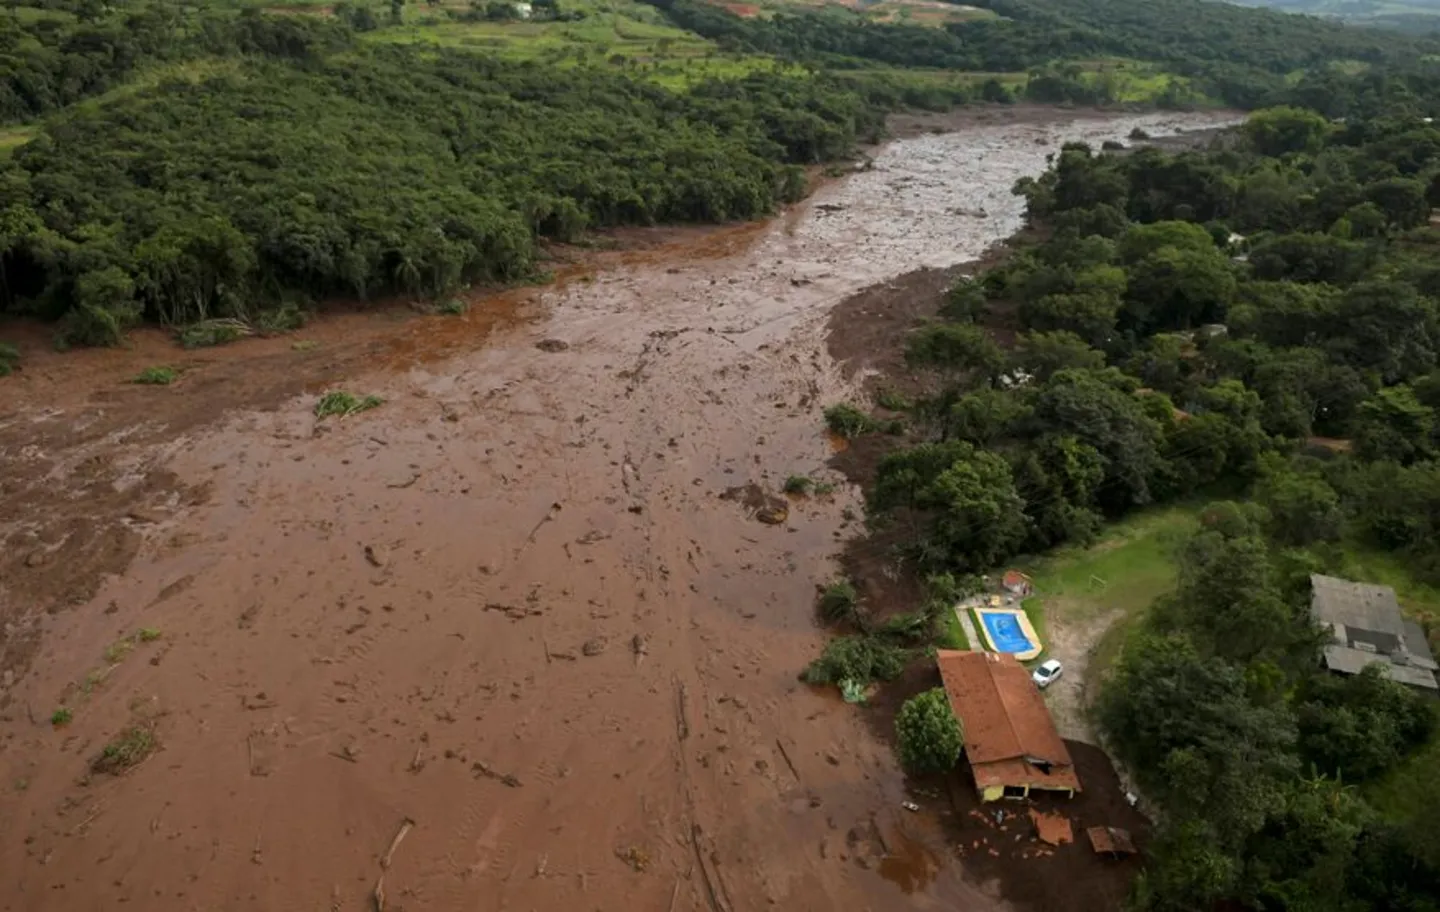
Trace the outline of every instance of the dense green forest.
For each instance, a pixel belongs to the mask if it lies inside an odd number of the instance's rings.
[[[1164,813],[1134,900],[1140,909],[1432,910],[1440,907],[1440,788],[1419,790],[1403,817],[1381,815],[1356,788],[1385,777],[1436,733],[1436,703],[1376,674],[1338,679],[1319,671],[1320,632],[1309,619],[1309,574],[1335,566],[1347,545],[1393,553],[1418,577],[1440,583],[1440,304],[1440,232],[1428,222],[1440,192],[1440,130],[1416,115],[1335,123],[1309,110],[1282,107],[1256,113],[1240,133],[1204,152],[1096,151],[1067,144],[1046,174],[1017,184],[1044,239],[1021,245],[1006,262],[950,290],[941,317],[907,337],[907,358],[931,392],[915,402],[888,404],[905,412],[909,435],[881,460],[867,498],[879,523],[917,532],[905,549],[918,572],[945,587],[1025,553],[1094,540],[1104,523],[1142,507],[1223,493],[1246,502],[1218,501],[1202,512],[1200,530],[1179,550],[1179,586],[1139,621],[1100,694],[1096,713],[1112,748]],[[893,636],[912,618],[838,641],[871,664],[845,666],[830,677],[893,674]],[[882,426],[862,415],[849,423],[853,434]],[[1012,331],[1014,346],[998,344],[996,327]]]
[[[1169,68],[1174,77],[1156,77],[1153,103],[1301,104],[1334,116],[1421,109],[1440,94],[1440,68],[1425,62],[1438,45],[1262,11],[1191,0],[1138,4],[1122,0],[993,0],[1001,19],[891,24],[804,8],[750,20],[693,0],[654,0],[685,33],[634,18],[630,27],[654,36],[657,55],[674,34],[698,35],[685,54],[702,53],[707,39],[733,60],[733,76],[662,85],[655,62],[544,51],[529,59],[486,54],[478,46],[399,42],[408,23],[501,30],[511,8],[345,4],[334,16],[274,14],[219,5],[196,7],[155,0],[114,7],[82,0],[36,0],[0,14],[0,121],[24,124],[0,150],[0,311],[57,320],[67,344],[112,344],[137,320],[183,323],[235,316],[276,325],[319,298],[446,294],[469,283],[513,280],[534,273],[539,243],[613,225],[756,218],[804,192],[802,166],[841,158],[880,132],[885,112],[906,106],[941,107],[975,100],[1107,103],[1120,98],[1114,78],[1086,61]],[[547,25],[525,25],[535,42],[598,11],[554,2],[536,7]],[[936,72],[974,72],[969,82],[936,80]]]
[[[1357,103],[1383,103],[1396,94],[1426,94],[1440,83],[1440,69],[1425,60],[1440,50],[1437,40],[1345,26],[1316,19],[1199,0],[1159,0],[1140,4],[1131,0],[980,0],[976,4],[1003,17],[950,23],[939,29],[906,24],[873,24],[805,10],[746,20],[701,0],[650,0],[678,24],[732,48],[815,59],[836,68],[863,66],[868,60],[897,65],[942,67],[988,72],[1021,70],[1032,73],[1027,95],[1037,101],[1103,102],[1109,100],[1065,62],[1083,58],[1108,57],[1161,62],[1196,83],[1196,94],[1248,109],[1294,102],[1322,106],[1338,117]]]
[[[172,324],[242,314],[295,299],[398,291],[435,295],[469,281],[514,279],[531,271],[537,237],[572,239],[589,226],[756,218],[804,192],[802,165],[836,157],[879,130],[878,114],[859,98],[812,79],[760,78],[710,83],[679,94],[618,74],[559,70],[456,52],[419,53],[388,47],[327,54],[346,34],[327,25],[294,19],[247,17],[259,53],[223,62],[198,79],[179,78],[101,105],[80,105],[50,120],[40,138],[18,150],[0,174],[4,233],[0,294],[7,305],[65,321],[72,342],[105,343],[140,316]]]

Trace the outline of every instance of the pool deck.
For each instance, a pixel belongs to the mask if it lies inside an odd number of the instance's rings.
[[[981,638],[976,628],[969,607],[964,603],[954,605],[953,610],[963,631],[966,635],[970,651],[982,651],[984,642]]]

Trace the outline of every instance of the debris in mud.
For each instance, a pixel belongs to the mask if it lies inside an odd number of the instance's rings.
[[[683,742],[688,738],[689,726],[686,701],[687,691],[685,684],[677,683],[677,720],[676,718],[678,740]]]
[[[787,767],[797,781],[800,781],[800,776],[788,751],[781,740],[778,737],[775,742],[779,752]],[[818,805],[812,804],[812,807]]]
[[[637,633],[632,637],[631,644],[632,653],[636,656],[637,664],[641,656],[648,655],[648,643],[646,637]]]
[[[756,512],[756,518],[761,522],[766,524],[775,525],[784,523],[788,517],[788,508],[783,507],[766,507]]]
[[[503,613],[512,620],[521,620],[528,617],[539,616],[543,614],[541,610],[532,608],[494,603],[488,603],[482,606],[485,611],[497,611]],[[564,657],[557,654],[558,657]]]
[[[524,547],[534,543],[537,534],[542,526],[558,517],[562,509],[562,505],[557,502],[551,504],[545,515],[540,519],[532,529],[527,537],[525,542],[519,550],[523,551]]]
[[[831,213],[845,210],[846,206],[842,204],[825,203],[815,205],[814,209],[819,212]]]
[[[766,524],[777,525],[785,522],[788,518],[788,505],[785,499],[767,492],[754,482],[746,485],[728,488],[719,496],[723,500],[739,502],[759,521]]]
[[[268,697],[265,692],[258,692],[253,697],[246,695],[241,695],[241,705],[244,710],[253,711],[267,709],[276,707],[278,703]]]
[[[505,787],[518,788],[523,785],[518,778],[512,774],[498,772],[486,762],[476,760],[471,767],[474,778],[487,778],[501,782]]]
[[[604,652],[608,644],[604,637],[598,637],[587,640],[581,647],[581,651],[584,656],[591,657],[597,656]]]
[[[400,844],[408,833],[415,825],[415,820],[405,817],[401,822],[398,829],[380,863],[382,870],[389,870],[394,855]]]
[[[166,517],[162,512],[153,508],[139,507],[129,511],[126,515],[126,518],[138,524],[160,524]]]
[[[616,855],[637,873],[643,873],[650,866],[650,857],[645,851],[635,846],[631,846],[624,849],[617,850]]]
[[[150,756],[159,745],[151,723],[136,723],[127,727],[102,749],[91,761],[90,768],[92,773],[100,774],[119,775],[137,766]]]
[[[388,554],[382,546],[366,545],[364,548],[364,557],[373,567],[382,568],[386,566],[388,562]]]
[[[351,763],[359,763],[360,749],[352,745],[346,745],[339,751],[333,751],[329,754],[338,759],[346,760]]]
[[[569,349],[569,343],[559,339],[553,338],[546,338],[536,343],[535,347],[540,350],[549,353],[558,353]]]

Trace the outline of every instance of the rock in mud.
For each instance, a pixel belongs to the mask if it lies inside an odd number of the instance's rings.
[[[604,637],[597,637],[586,641],[581,648],[582,654],[588,657],[594,657],[604,652],[608,644]]]
[[[569,344],[563,340],[552,338],[546,338],[537,343],[535,347],[540,350],[549,353],[556,353],[568,350]]]
[[[373,567],[382,568],[386,566],[388,562],[388,556],[385,550],[382,546],[372,545],[366,545],[364,549],[364,557]]]
[[[788,509],[784,507],[766,507],[756,511],[756,518],[761,522],[766,524],[775,525],[784,523],[788,517]]]

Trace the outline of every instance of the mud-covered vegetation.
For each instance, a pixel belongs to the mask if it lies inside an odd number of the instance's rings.
[[[1214,504],[1177,555],[1178,585],[1132,628],[1113,675],[1102,687],[1096,718],[1117,753],[1164,812],[1149,867],[1135,890],[1138,909],[1189,910],[1234,903],[1246,908],[1432,908],[1440,899],[1433,788],[1400,813],[1376,811],[1362,787],[1392,775],[1436,735],[1434,703],[1374,673],[1338,680],[1319,672],[1320,632],[1309,619],[1310,573],[1334,571],[1351,548],[1394,553],[1420,580],[1440,581],[1434,546],[1440,505],[1440,313],[1431,208],[1440,195],[1440,129],[1400,105],[1384,118],[1331,121],[1311,109],[1267,109],[1207,150],[1109,152],[1066,145],[1045,175],[1018,183],[1032,220],[1049,228],[1000,265],[952,288],[936,322],[915,330],[905,343],[909,364],[929,392],[910,405],[911,435],[881,460],[867,495],[877,521],[917,530],[907,555],[917,573],[981,573],[1019,555],[1092,540],[1106,523],[1147,505],[1218,496],[1248,499]]]

